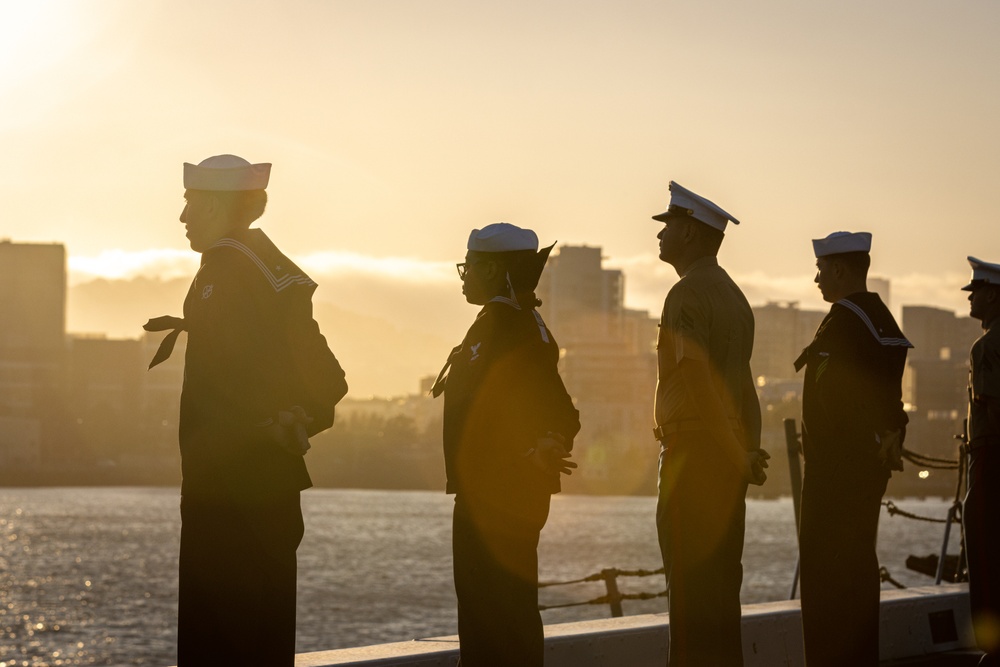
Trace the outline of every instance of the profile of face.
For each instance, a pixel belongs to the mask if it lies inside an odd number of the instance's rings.
[[[837,300],[836,294],[839,292],[839,282],[842,266],[826,257],[821,257],[816,260],[817,273],[814,280],[822,294],[823,300],[831,304]]]
[[[469,250],[466,256],[465,262],[458,265],[459,276],[462,280],[462,291],[468,303],[476,305],[483,305],[499,293],[498,278],[500,268],[497,262],[483,258],[480,254]]]
[[[998,290],[982,283],[972,287],[968,297],[970,304],[970,317],[984,322],[990,314],[997,309]]]
[[[185,205],[179,217],[180,222],[184,223],[186,230],[186,235],[193,250],[200,253],[206,250],[219,240],[230,233],[231,227],[219,200],[209,192],[185,190]]]
[[[679,217],[668,217],[664,223],[664,226],[657,235],[659,242],[659,257],[661,261],[674,265],[683,254],[686,243],[689,221]]]

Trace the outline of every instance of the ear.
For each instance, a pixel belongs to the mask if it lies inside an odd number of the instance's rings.
[[[501,267],[499,263],[493,260],[487,260],[483,262],[483,269],[482,273],[486,281],[490,282],[496,279],[499,274]]]
[[[220,203],[218,197],[213,193],[209,193],[205,195],[204,208],[205,214],[213,215],[220,209]]]
[[[699,233],[697,226],[699,224],[691,219],[686,219],[684,222],[684,229],[682,235],[683,241],[687,244],[693,243],[698,239]]]
[[[834,259],[829,262],[830,275],[835,279],[838,280],[844,277],[847,271],[847,269],[844,263],[838,259]]]

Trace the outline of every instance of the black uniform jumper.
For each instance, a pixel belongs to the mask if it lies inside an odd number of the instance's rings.
[[[557,371],[559,348],[537,312],[500,296],[484,306],[461,344],[449,356],[450,373],[435,389],[444,391],[444,447],[448,492],[456,494],[453,530],[453,553],[462,667],[504,666],[541,667],[543,660],[543,629],[537,606],[537,548],[540,532],[548,517],[550,494],[559,491],[558,473],[545,474],[527,459],[538,438],[550,432],[561,434],[569,448],[579,428],[578,415]]]
[[[796,362],[796,369],[806,366],[803,393],[803,443],[805,463],[800,530],[802,616],[806,664],[810,667],[833,666],[872,667],[878,664],[879,580],[876,540],[881,501],[890,473],[879,460],[880,434],[904,428],[908,420],[901,402],[901,380],[909,343],[876,293],[858,292],[834,304],[811,342]]]
[[[265,432],[281,410],[300,405],[314,421],[306,427],[310,436],[333,425],[334,407],[347,390],[343,372],[312,317],[311,297],[317,285],[276,248],[260,229],[252,229],[219,241],[203,253],[201,267],[186,296],[183,321],[168,317],[172,325],[188,332],[179,434],[182,463],[182,484],[178,640],[178,666],[236,664],[293,665],[295,633],[296,553],[303,531],[298,492],[312,485],[303,458],[279,447]],[[168,355],[175,333],[167,337],[153,364]]]

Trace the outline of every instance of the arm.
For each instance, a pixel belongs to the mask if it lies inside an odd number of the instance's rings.
[[[711,381],[712,373],[709,364],[706,360],[686,357],[679,360],[678,369],[682,376],[685,389],[702,422],[707,425],[711,438],[719,446],[722,456],[733,465],[746,480],[754,484],[762,484],[767,477],[761,468],[766,467],[765,455],[760,455],[758,451],[748,452],[739,441],[731,426],[722,401]],[[759,430],[760,415],[758,410],[756,421]]]
[[[344,374],[312,318],[310,293],[288,291],[279,295],[263,279],[259,270],[240,253],[222,248],[215,253],[198,277],[199,285],[211,286],[208,297],[196,301],[193,337],[197,337],[199,376],[214,404],[209,410],[237,428],[252,430],[264,427],[273,432],[303,432],[307,436],[329,427],[333,420],[333,406],[346,392]]]
[[[1000,432],[1000,399],[990,397],[986,397],[987,410],[987,414],[990,426],[995,432]]]
[[[513,345],[497,363],[504,368],[503,375],[509,383],[510,413],[505,419],[521,422],[519,442],[521,448],[511,453],[524,458],[541,470],[556,475],[560,473],[569,474],[576,464],[568,460],[574,439],[580,428],[579,414],[558,373],[559,350],[549,331],[547,343],[541,338],[538,327],[533,324],[525,331],[519,331]]]
[[[293,367],[290,371],[294,373],[296,385],[293,389],[297,402],[308,416],[307,430],[309,437],[333,426],[336,405],[347,393],[348,387],[343,369],[329,347],[316,322],[313,318],[311,301],[307,298],[298,297],[291,306],[288,315],[287,336]]]
[[[760,450],[761,436],[761,416],[760,405],[755,384],[751,375],[747,373],[745,377],[740,414],[741,421],[746,438],[745,448],[750,451]]]

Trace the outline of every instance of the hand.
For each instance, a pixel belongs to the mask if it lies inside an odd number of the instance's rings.
[[[897,429],[879,435],[880,447],[878,455],[879,460],[885,470],[896,471],[903,471],[902,455],[903,435],[901,430]]]
[[[284,450],[296,456],[303,456],[310,448],[306,426],[313,421],[300,406],[294,406],[286,410],[278,411],[278,420],[267,427],[273,441]]]
[[[571,455],[565,448],[565,439],[557,433],[550,433],[545,436],[538,438],[535,447],[527,452],[526,456],[536,468],[550,474],[572,474],[572,470],[578,467],[576,463],[568,460]]]
[[[767,478],[765,469],[769,467],[768,460],[770,456],[764,449],[758,449],[746,453],[746,467],[744,470],[744,476],[749,484],[760,486],[764,484]]]

